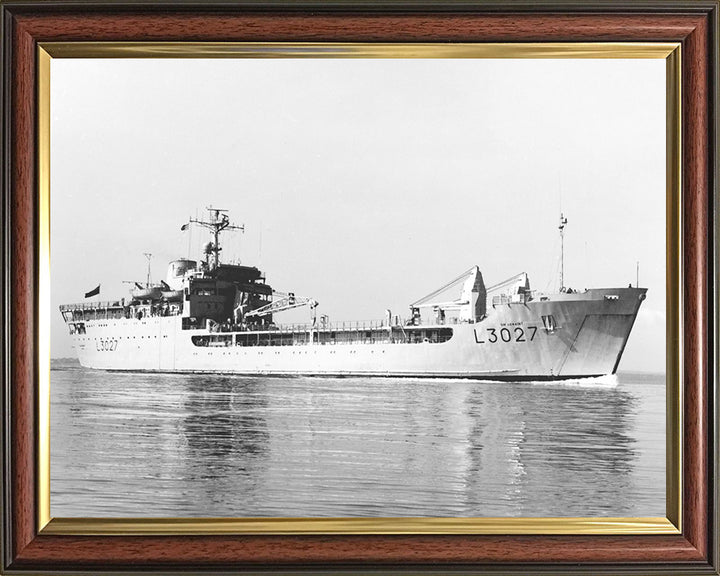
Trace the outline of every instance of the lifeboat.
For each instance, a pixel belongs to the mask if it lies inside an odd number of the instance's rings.
[[[159,287],[150,287],[148,288],[139,288],[132,290],[131,294],[134,299],[141,300],[158,300],[162,297],[162,293]]]
[[[183,296],[183,290],[162,290],[161,295],[162,299],[166,301],[181,301]]]

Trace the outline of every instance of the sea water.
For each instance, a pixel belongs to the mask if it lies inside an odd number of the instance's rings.
[[[57,517],[263,517],[335,517],[446,516],[452,517],[613,516],[665,516],[665,378],[663,374],[621,373],[615,377],[554,383],[538,383],[379,378],[284,378],[104,372],[84,369],[75,362],[54,361],[51,373],[51,515]]]

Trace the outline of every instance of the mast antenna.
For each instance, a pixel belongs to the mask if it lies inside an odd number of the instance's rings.
[[[561,211],[559,225],[561,249],[560,266],[560,290],[563,291],[564,287],[564,229],[567,223],[567,219]]]
[[[237,225],[231,224],[227,214],[228,210],[224,209],[220,209],[210,206],[206,208],[210,214],[209,221],[205,221],[195,218],[190,218],[188,224],[194,223],[209,229],[213,236],[212,251],[214,255],[214,268],[217,269],[219,265],[219,253],[222,249],[219,242],[219,233],[225,230],[239,230],[244,232],[244,225]]]
[[[147,258],[148,264],[147,275],[146,284],[146,288],[150,288],[151,284],[151,262],[152,254],[150,253],[144,253],[145,257]]]

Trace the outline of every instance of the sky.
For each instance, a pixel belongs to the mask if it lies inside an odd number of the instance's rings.
[[[557,291],[560,245],[557,220],[565,213],[565,285],[578,289],[634,285],[638,261],[640,286],[649,288],[619,369],[664,372],[665,360],[665,60],[359,59],[53,59],[51,66],[51,238],[52,358],[72,356],[71,341],[58,311],[59,304],[83,301],[83,294],[101,283],[100,300],[128,296],[128,281],[145,281],[149,252],[153,280],[164,278],[169,260],[198,255],[206,233],[179,231],[190,216],[204,216],[207,205],[227,209],[232,220],[246,230],[226,237],[222,258],[262,268],[274,289],[316,299],[331,321],[381,319],[386,309],[407,317],[408,305],[476,264],[488,286],[525,271],[534,290]],[[309,312],[299,309],[277,321],[307,321]]]

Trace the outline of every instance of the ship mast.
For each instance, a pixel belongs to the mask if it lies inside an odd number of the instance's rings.
[[[146,257],[148,262],[148,266],[146,284],[146,288],[150,288],[151,284],[151,262],[152,254],[150,253],[144,253],[145,257]]]
[[[239,230],[244,232],[244,225],[238,226],[230,223],[229,218],[226,214],[227,210],[214,208],[210,206],[206,208],[210,213],[210,217],[209,221],[205,221],[192,218],[189,219],[189,223],[194,223],[209,229],[213,235],[212,251],[214,255],[214,270],[219,266],[219,253],[221,249],[219,242],[219,233],[225,230]],[[186,229],[187,224],[181,228]]]
[[[560,217],[560,221],[559,226],[561,247],[560,270],[560,291],[563,291],[564,287],[564,228],[567,223],[567,219],[561,211]]]

